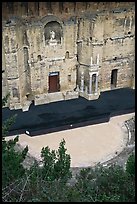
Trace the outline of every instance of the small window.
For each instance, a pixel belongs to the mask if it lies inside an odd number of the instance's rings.
[[[131,33],[129,30],[128,34],[130,35]]]
[[[69,59],[69,52],[67,50],[65,58],[68,59]]]
[[[68,13],[69,12],[69,8],[65,8],[65,12]]]
[[[18,89],[16,88],[12,88],[13,97],[18,97],[19,96]]]
[[[38,55],[37,57],[38,61],[41,61],[42,60],[41,55]]]
[[[31,101],[32,99],[31,93],[30,95],[29,93],[27,94],[26,95],[27,100]]]
[[[68,75],[68,82],[71,82],[71,75]]]
[[[114,57],[113,60],[117,60],[117,57]]]

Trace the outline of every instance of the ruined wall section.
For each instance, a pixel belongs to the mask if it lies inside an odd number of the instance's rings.
[[[29,45],[28,56],[28,62],[30,69],[30,73],[31,73],[30,77],[31,89],[32,92],[30,93],[34,96],[36,94],[40,94],[41,92],[41,83],[44,82],[43,78],[44,76],[43,71],[41,68],[41,67],[43,64],[43,48],[43,37],[41,34],[42,29],[41,26],[35,24],[35,23],[32,22],[28,24],[27,29],[27,33]],[[45,68],[45,67],[46,66],[42,67]]]
[[[90,28],[91,24],[88,19],[84,18],[80,18],[82,19],[79,19],[79,34],[78,38],[77,42],[78,40],[79,51],[78,55],[80,56],[78,56],[79,62],[80,64],[84,64],[89,65],[90,63],[90,59],[92,52],[93,47],[91,43],[92,40],[91,39],[92,37],[90,33]]]
[[[33,17],[37,16],[38,17],[42,17],[50,14],[57,15],[63,20],[63,19],[68,18],[70,14],[73,15],[81,16],[82,13],[86,11],[87,12],[92,12],[92,13],[97,11],[100,12],[105,12],[109,10],[116,9],[118,10],[122,8],[133,8],[134,6],[134,2],[86,2],[2,2],[2,13],[3,19],[7,19],[13,16],[13,15],[18,16],[25,18]]]
[[[94,21],[94,25],[92,41],[92,47],[93,45],[92,51],[92,55],[91,53],[93,64],[98,64],[99,66],[97,70],[98,72],[98,87],[101,92],[101,85],[100,81],[101,83],[102,71],[102,60],[103,54],[104,38],[104,22],[105,14],[102,13],[98,15],[97,16]],[[94,69],[93,70],[94,72]]]
[[[59,72],[60,74],[60,91],[68,91],[73,90],[76,86],[76,82],[74,83],[76,80],[76,70],[75,66],[76,62],[76,58],[75,54],[76,50],[75,44],[76,46],[75,39],[75,32],[73,32],[75,28],[75,26],[73,23],[71,26],[66,23],[65,24],[62,29],[63,29],[63,35],[62,33],[61,43],[54,46],[47,44],[45,38],[44,33],[44,29],[47,23],[46,18],[45,19],[45,23],[37,23],[37,25],[33,26],[32,25],[28,26],[28,38],[30,45],[29,56],[30,60],[31,72],[31,85],[33,93],[33,95],[38,94],[48,93],[48,81],[49,73],[52,72]],[[70,75],[72,75],[71,80],[72,80],[68,88],[68,75],[72,74]],[[68,38],[68,32],[70,35],[70,28],[72,32],[72,34],[71,38]],[[66,59],[66,52],[68,52],[68,56]],[[53,22],[48,20],[48,22]],[[75,46],[70,46],[72,44]]]
[[[134,13],[130,11],[126,12],[122,10],[121,12],[117,13],[109,13],[104,20],[104,36],[103,57],[102,61],[101,78],[101,89],[104,90],[110,89],[111,78],[111,74],[113,69],[117,69],[118,70],[117,77],[117,88],[128,87],[132,87],[132,78],[134,74],[133,70],[135,57],[135,40],[134,19]]]
[[[21,108],[27,99],[26,100],[26,95],[31,93],[30,68],[28,61],[29,63],[29,43],[28,43],[26,27],[24,23],[21,19],[12,18],[12,20],[8,22],[7,21],[3,27],[3,43],[4,49],[3,54],[3,58],[5,58],[5,66],[7,77],[7,84],[6,84],[10,93],[10,108]]]
[[[2,40],[2,98],[4,98],[8,93],[8,88],[9,90],[7,79],[6,63],[5,58],[5,52],[3,42],[3,38]],[[8,101],[9,103],[9,98]]]
[[[76,71],[77,59],[76,55],[77,47],[76,41],[77,37],[77,28],[76,24],[72,21],[70,25],[70,20],[68,24],[68,22],[62,23],[62,31],[61,43],[54,46],[47,44],[45,37],[45,27],[49,21],[52,23],[49,16],[44,20],[40,21],[36,20],[34,21],[24,22],[23,26],[19,25],[16,25],[16,32],[17,36],[16,42],[18,46],[17,52],[18,60],[18,66],[20,90],[20,100],[22,107],[26,104],[28,100],[30,101],[33,99],[35,102],[36,97],[43,96],[48,94],[49,88],[49,73],[55,72],[59,72],[60,78],[60,92],[65,95],[68,92],[73,92],[76,87]],[[70,29],[72,33],[71,38],[68,37],[70,33]],[[52,15],[52,19],[54,23],[56,19],[54,21],[53,16]]]
[[[83,15],[83,18],[80,18],[78,21],[78,38],[77,42],[78,46],[77,45],[78,57],[78,61],[80,64],[78,76],[78,82],[80,85],[81,78],[81,74],[84,73],[84,85],[89,87],[89,83],[90,73],[91,72],[99,73],[98,81],[100,81],[100,74],[102,58],[103,46],[103,42],[104,26],[103,19],[102,15],[93,14],[89,13],[87,13]],[[99,67],[97,68],[96,64],[99,64]],[[96,65],[91,67],[90,68],[91,65]]]
[[[19,79],[18,62],[17,50],[18,48],[16,31],[16,27],[15,25],[11,25],[9,28],[8,24],[3,30],[4,35],[3,36],[4,56],[5,66],[7,78],[7,83],[6,83],[8,87],[8,91],[10,92],[10,103],[11,109],[14,105],[13,104],[21,102],[20,101],[20,88]]]
[[[10,108],[25,106],[24,105],[29,97],[35,100],[38,97],[48,96],[49,86],[49,73],[59,72],[60,78],[60,92],[65,99],[67,92],[72,92],[76,89],[76,85],[80,84],[81,78],[81,74],[84,70],[85,85],[89,86],[89,69],[94,69],[94,67],[90,68],[92,56],[92,64],[97,64],[97,57],[99,54],[99,66],[96,71],[99,73],[98,84],[99,89],[102,91],[111,89],[111,74],[113,69],[118,69],[117,88],[135,86],[135,34],[134,3],[130,2],[55,2],[12,2],[14,3],[4,2],[3,5],[3,51],[3,65],[6,71],[3,76],[3,82],[5,89],[9,89],[11,93]],[[55,31],[55,40],[54,38],[50,45],[50,31]],[[46,103],[47,97],[42,103],[41,98],[37,104]],[[56,38],[59,43],[53,45]],[[58,100],[57,96],[54,97]]]

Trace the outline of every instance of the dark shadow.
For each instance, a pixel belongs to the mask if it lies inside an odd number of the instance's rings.
[[[34,99],[30,106],[29,111],[24,112],[21,110],[10,110],[7,108],[2,108],[2,122],[6,119],[15,114],[18,114],[14,125],[12,126],[8,135],[12,135],[16,132],[18,134],[24,133],[27,129],[33,135],[37,135],[55,131],[59,131],[72,128],[86,126],[84,125],[98,124],[107,121],[109,121],[110,117],[127,113],[131,113],[135,111],[135,90],[128,88],[124,88],[122,89],[117,89],[105,92],[101,92],[99,99],[95,100],[89,101],[84,98],[80,97],[77,99],[71,99],[73,100],[55,102],[48,104],[39,105],[35,106],[34,103]]]

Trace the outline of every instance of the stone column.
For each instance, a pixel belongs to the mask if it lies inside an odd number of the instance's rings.
[[[92,73],[89,73],[90,77],[89,84],[89,94],[92,94]]]
[[[91,67],[92,65],[92,56],[91,58]]]
[[[80,89],[82,93],[84,90],[84,72],[82,72],[81,75],[81,86]]]
[[[99,53],[97,56],[97,65],[99,65]]]
[[[131,32],[132,24],[132,17],[130,17],[130,22],[129,29]]]
[[[99,92],[98,91],[98,74],[96,74],[96,80],[95,89],[95,93]]]

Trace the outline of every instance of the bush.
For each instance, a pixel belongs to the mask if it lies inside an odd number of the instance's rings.
[[[135,188],[133,179],[122,169],[122,167],[114,165],[115,166],[111,166],[108,168],[102,167],[98,167],[93,170],[92,168],[82,170],[77,178],[78,180],[74,188],[75,191],[79,192],[78,201],[83,202],[134,202],[135,200]]]
[[[26,156],[28,151],[28,147],[24,148],[24,150],[20,152],[16,152],[14,148],[15,148],[15,146],[18,141],[18,135],[15,139],[7,141],[5,141],[5,138],[3,138],[2,143],[2,185],[3,187],[7,185],[24,175],[25,171],[22,165],[22,163],[24,160]]]
[[[66,154],[66,150],[68,150],[64,147],[65,145],[65,140],[63,139],[64,140],[60,142],[59,149],[57,151],[53,150],[50,153],[50,148],[48,147],[42,148],[41,154],[43,165],[42,171],[42,175],[46,180],[51,181],[55,180],[64,179],[65,182],[68,178],[71,178],[70,163],[71,162],[70,155]]]
[[[135,155],[133,154],[131,154],[128,159],[126,165],[126,170],[131,176],[135,176]]]
[[[21,163],[23,162],[26,156],[28,151],[28,147],[24,148],[25,149],[21,152],[16,152],[15,150],[15,146],[18,141],[19,137],[18,136],[14,139],[13,140],[5,141],[5,138],[11,126],[15,121],[16,115],[14,115],[14,116],[10,118],[3,122],[2,127],[2,185],[3,187],[7,185],[24,175],[25,171]],[[9,95],[8,93],[2,100],[2,106],[5,106],[7,102]]]

